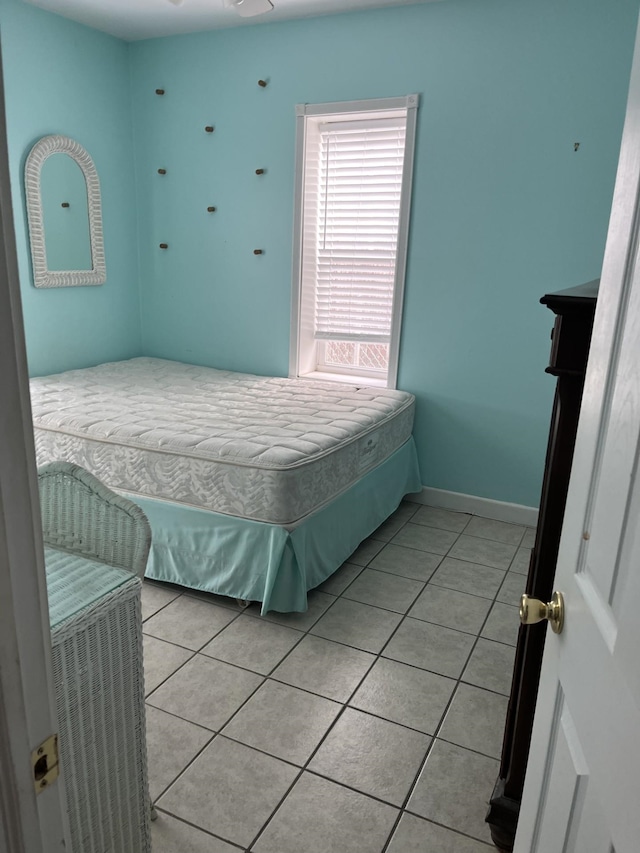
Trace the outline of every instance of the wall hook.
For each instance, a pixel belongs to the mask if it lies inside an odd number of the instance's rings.
[[[165,94],[165,90],[160,88],[159,88],[155,90],[156,95],[157,95],[161,96]]]
[[[63,202],[62,204],[61,202],[61,207],[64,208],[68,208],[70,207],[70,203],[68,202]]]
[[[254,249],[253,252],[254,255],[261,255],[263,254],[263,250],[261,249]]]
[[[580,143],[578,142],[574,142],[574,152],[577,152],[580,146]]]
[[[157,170],[159,175],[166,175],[167,171],[167,170],[163,168],[160,168]]]
[[[268,81],[263,79],[259,79],[261,80],[258,80],[258,85],[262,88],[266,88],[268,84]]]
[[[214,206],[208,206],[206,211],[211,213],[216,211],[216,207]]]
[[[205,126],[205,128],[204,128],[207,133],[213,133],[214,131],[214,126]]]
[[[168,248],[168,244],[166,243],[160,243],[159,246],[160,249],[166,249]]]
[[[255,170],[256,175],[261,175],[265,173],[265,169],[263,168],[259,168]]]

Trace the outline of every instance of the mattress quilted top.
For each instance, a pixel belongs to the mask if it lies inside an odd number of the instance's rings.
[[[388,421],[415,403],[413,395],[401,391],[312,380],[265,377],[238,373],[153,358],[137,358],[30,380],[34,426],[102,441],[211,460],[220,460],[266,468],[289,468],[331,452]]]

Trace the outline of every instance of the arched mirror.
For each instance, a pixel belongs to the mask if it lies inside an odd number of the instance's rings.
[[[27,158],[25,169],[25,180],[34,282],[35,287],[56,287],[103,284],[106,279],[99,180],[95,166],[88,152],[78,143],[66,136],[45,136],[32,149]]]

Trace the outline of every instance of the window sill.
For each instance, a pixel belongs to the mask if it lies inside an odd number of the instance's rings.
[[[355,375],[356,374],[348,374],[314,371],[309,373],[300,375],[300,378],[322,381],[331,381],[362,386],[379,387],[388,388],[386,379],[382,379]]]

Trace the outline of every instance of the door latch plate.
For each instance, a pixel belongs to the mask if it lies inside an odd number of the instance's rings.
[[[59,777],[58,734],[53,734],[44,741],[35,749],[31,752],[31,760],[34,782],[36,793],[40,793],[48,787]]]

